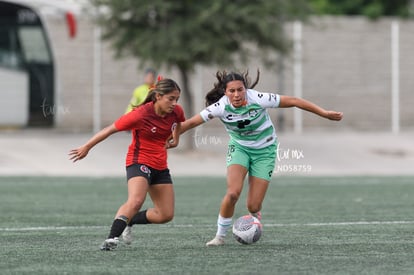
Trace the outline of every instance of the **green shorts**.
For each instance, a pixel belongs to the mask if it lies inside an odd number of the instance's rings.
[[[236,164],[244,166],[248,171],[249,175],[252,176],[264,179],[268,181],[271,179],[275,165],[277,147],[276,143],[264,148],[258,149],[248,148],[240,145],[234,141],[230,140],[228,147],[227,160],[227,167],[231,165]]]

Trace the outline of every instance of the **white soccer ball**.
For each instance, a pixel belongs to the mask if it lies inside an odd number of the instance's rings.
[[[251,244],[256,242],[260,239],[262,232],[262,225],[258,219],[257,218],[250,215],[246,215],[239,218],[234,222],[232,232],[233,230],[233,235],[237,241],[243,244]]]

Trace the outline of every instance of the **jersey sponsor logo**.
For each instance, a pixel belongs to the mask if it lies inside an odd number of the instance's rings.
[[[140,165],[140,169],[143,173],[148,174],[152,173],[151,172],[149,168],[145,165]]]
[[[224,118],[230,121],[240,119],[246,118],[246,119],[250,118],[249,114],[248,113],[244,114],[240,114],[230,113],[226,112],[224,117],[226,117]]]
[[[220,106],[220,102],[217,102],[213,105],[216,107]]]
[[[270,172],[269,170],[268,176],[271,178],[273,174],[273,170],[271,170]]]
[[[245,132],[241,132],[240,135],[243,136],[247,136],[255,134],[257,132],[251,131],[247,131]]]
[[[236,126],[240,129],[244,129],[245,127],[246,126],[250,124],[251,122],[251,121],[247,119],[245,120],[241,120],[237,121],[238,125]]]
[[[155,126],[151,128],[151,132],[154,133],[156,133],[157,129]]]
[[[263,96],[262,92],[261,94],[260,92],[259,94],[256,95],[261,99]]]

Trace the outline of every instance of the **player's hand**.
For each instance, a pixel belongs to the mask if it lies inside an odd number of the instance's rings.
[[[174,136],[172,133],[167,139],[166,141],[165,148],[168,149],[174,148],[178,146],[179,142],[179,139],[178,138],[174,138]]]
[[[330,111],[326,111],[326,115],[325,113],[324,117],[330,120],[339,121],[343,118],[343,114],[342,112]]]
[[[166,149],[171,149],[177,147],[179,142],[177,141],[179,140],[175,139],[171,136],[167,139],[165,146]]]
[[[82,159],[86,157],[89,151],[89,150],[86,146],[82,146],[76,149],[72,149],[69,153],[69,159],[75,162]]]

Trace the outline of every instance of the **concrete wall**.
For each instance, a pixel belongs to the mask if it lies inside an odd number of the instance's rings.
[[[344,127],[356,130],[389,130],[391,125],[391,20],[387,19],[373,22],[365,19],[356,17],[357,18],[325,18],[315,21],[313,25],[304,26],[303,42],[304,53],[303,68],[304,97],[319,103],[328,108],[338,109],[345,112],[344,122],[333,127]],[[414,70],[413,64],[414,59],[409,50],[414,44],[412,33],[414,22],[401,21],[401,42],[401,124],[405,128],[414,126],[414,111],[408,103],[414,99],[412,91],[413,80],[409,72]],[[322,127],[331,125],[328,121],[316,120],[310,116],[304,116],[304,123],[305,127]]]
[[[350,130],[374,130],[389,131],[391,127],[391,19],[384,19],[373,22],[360,17],[326,17],[314,19],[303,27],[303,97],[329,109],[339,110],[345,113],[344,121],[340,123],[333,123],[305,113],[303,117],[304,130],[327,128],[337,131]],[[82,17],[78,23],[78,35],[73,39],[69,39],[64,20],[49,18],[47,23],[57,64],[58,90],[56,105],[57,128],[75,131],[91,130],[93,125],[93,81],[94,25],[88,20]],[[102,76],[101,88],[102,94],[102,126],[109,124],[122,114],[134,88],[141,83],[143,70],[138,68],[138,62],[131,58],[115,60],[110,46],[105,41],[102,46],[101,70]],[[414,21],[400,21],[401,115],[401,130],[414,128],[414,99],[413,86],[414,57],[411,53],[414,43]],[[266,68],[259,59],[253,59],[248,65],[240,66],[241,70],[249,69],[253,77],[258,66],[261,70],[261,80],[256,88],[263,91],[279,92],[293,95],[293,79],[292,58],[288,56],[285,60],[285,70],[282,75],[276,68]],[[196,95],[194,105],[196,110],[204,106],[202,97],[210,88],[215,80],[214,75],[218,67],[199,67],[191,77],[193,91]],[[293,129],[293,109],[271,111],[275,123],[280,115],[284,115],[286,130]],[[160,68],[160,73],[181,82],[177,70],[170,71]],[[285,29],[288,34],[292,34],[292,27],[289,23]],[[282,80],[285,91],[277,91]],[[218,127],[216,122],[207,127]]]

